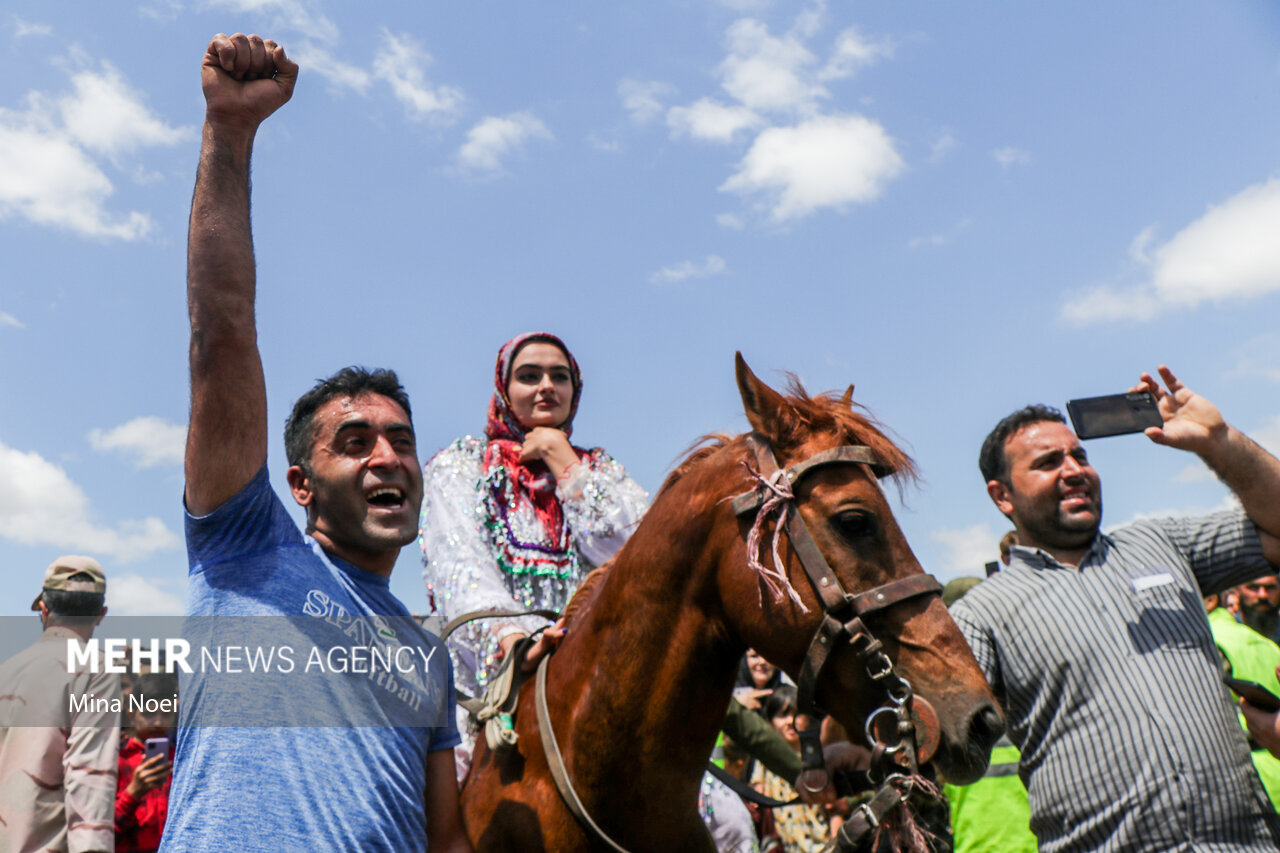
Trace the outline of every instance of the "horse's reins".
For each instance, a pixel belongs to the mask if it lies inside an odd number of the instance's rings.
[[[823,619],[811,641],[797,681],[797,709],[811,721],[803,731],[798,727],[803,768],[826,772],[819,730],[813,723],[821,713],[816,701],[817,683],[834,650],[844,642],[852,647],[873,683],[883,687],[889,701],[868,716],[864,730],[872,750],[872,773],[880,778],[880,787],[871,801],[860,806],[840,830],[835,841],[852,850],[880,825],[881,820],[909,797],[920,762],[929,760],[937,744],[936,716],[920,696],[912,704],[912,686],[902,677],[862,619],[917,597],[941,594],[941,585],[931,575],[921,574],[900,578],[856,595],[847,592],[825,559],[795,505],[794,487],[805,475],[833,464],[866,464],[878,477],[891,473],[868,446],[847,445],[825,451],[782,470],[767,439],[754,432],[746,439],[757,460],[756,488],[733,499],[733,510],[740,518],[778,509],[778,528],[783,527],[823,609]],[[913,705],[928,729],[921,749],[911,711]],[[881,718],[896,723],[889,742],[881,737]],[[753,530],[762,525],[759,517]]]

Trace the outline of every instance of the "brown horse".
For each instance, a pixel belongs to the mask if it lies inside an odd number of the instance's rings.
[[[713,851],[696,809],[698,787],[729,702],[739,658],[751,646],[796,678],[823,611],[790,543],[779,552],[801,608],[790,595],[773,595],[758,570],[750,567],[746,544],[752,520],[735,518],[730,499],[754,486],[745,463],[756,465],[744,436],[697,449],[670,475],[634,534],[596,583],[586,584],[575,598],[567,635],[546,666],[552,727],[585,810],[607,834],[632,851]],[[978,777],[1004,724],[965,641],[936,594],[912,598],[867,619],[898,671],[937,711],[943,742],[934,762],[949,779],[965,783]],[[537,719],[532,678],[520,693],[515,749],[489,753],[481,737],[462,794],[463,817],[476,850],[582,851],[607,849],[568,811],[549,774]],[[921,571],[868,464],[841,464],[814,471],[796,485],[795,504],[840,583],[854,593]],[[913,476],[912,461],[868,419],[851,410],[847,397],[782,396],[756,378],[738,355],[738,381],[749,424],[770,443],[783,467],[841,445],[864,445],[899,478]],[[848,648],[835,650],[817,687],[817,701],[851,732],[860,732],[867,715],[884,702],[883,691],[869,690],[866,669]],[[769,523],[758,560],[771,567]]]

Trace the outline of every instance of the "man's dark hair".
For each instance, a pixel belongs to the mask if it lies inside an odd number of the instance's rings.
[[[986,483],[994,480],[1003,481],[1007,478],[1008,468],[1004,450],[1006,441],[1022,428],[1034,423],[1047,422],[1066,423],[1065,418],[1058,409],[1040,404],[1033,404],[1018,410],[1002,419],[987,436],[982,445],[979,458],[979,467]]]
[[[83,590],[60,590],[44,589],[42,593],[42,600],[48,609],[50,621],[68,625],[80,625],[93,624],[101,614],[105,601],[105,594]],[[74,581],[78,580],[93,581],[93,577],[86,573],[79,573],[68,579]]]
[[[335,397],[352,397],[368,393],[376,394],[389,398],[400,406],[412,423],[412,415],[408,396],[394,371],[389,369],[370,369],[349,365],[326,379],[319,380],[315,386],[296,401],[285,426],[285,447],[289,466],[300,466],[309,473],[308,461],[314,434],[314,417],[316,410]]]

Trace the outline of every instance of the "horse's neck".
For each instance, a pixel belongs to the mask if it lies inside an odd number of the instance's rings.
[[[687,508],[676,499],[655,503],[634,541],[615,558],[579,624],[571,624],[562,652],[573,661],[570,694],[580,697],[573,707],[574,740],[604,763],[625,763],[630,773],[643,772],[665,778],[672,773],[687,776],[690,766],[704,766],[729,702],[737,652],[720,616],[714,566],[703,552],[710,530],[698,530]]]

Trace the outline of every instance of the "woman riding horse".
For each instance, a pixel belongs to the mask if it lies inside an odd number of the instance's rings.
[[[626,540],[647,507],[648,496],[604,450],[573,447],[569,440],[583,385],[576,360],[558,337],[541,331],[513,337],[499,351],[484,438],[464,437],[438,453],[425,466],[420,538],[429,600],[445,622],[464,613],[485,610],[521,611],[533,609],[561,610],[588,571],[609,559]],[[458,690],[477,697],[513,643],[547,624],[539,616],[475,621],[457,630],[448,643]],[[457,749],[460,778],[469,762],[470,743]],[[459,719],[459,730],[466,733],[465,719]]]

